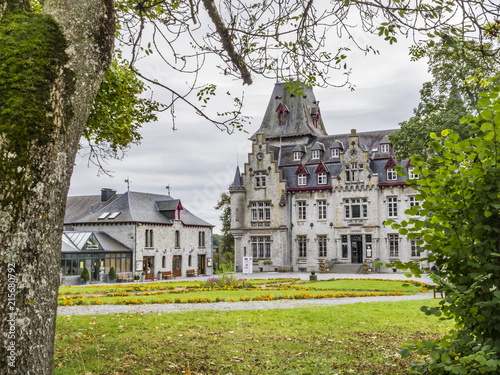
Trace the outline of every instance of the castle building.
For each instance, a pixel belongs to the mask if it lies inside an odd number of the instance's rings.
[[[100,280],[109,273],[110,268],[114,267],[117,273],[144,274],[146,279],[158,278],[158,272],[170,271],[173,276],[186,276],[186,270],[193,270],[198,274],[212,275],[212,225],[194,215],[184,207],[179,199],[175,199],[168,195],[152,194],[128,191],[118,195],[115,190],[102,189],[100,195],[76,196],[68,197],[65,216],[61,265],[61,276],[80,275],[83,267],[88,267],[92,280]]]
[[[410,218],[404,211],[418,204],[415,191],[405,182],[407,178],[418,178],[408,160],[397,161],[388,137],[395,129],[357,133],[356,129],[347,134],[327,135],[319,106],[312,89],[306,88],[301,97],[288,93],[283,83],[276,83],[259,130],[251,137],[252,149],[242,172],[237,168],[233,184],[229,188],[231,199],[231,231],[235,239],[235,271],[242,271],[244,257],[253,257],[253,269],[264,271],[318,271],[321,263],[333,267],[337,264],[356,264],[381,262],[419,260],[417,240],[410,240],[384,224],[389,218],[399,222]],[[399,176],[395,169],[396,165],[402,167],[408,176]],[[379,271],[389,271],[382,266]]]

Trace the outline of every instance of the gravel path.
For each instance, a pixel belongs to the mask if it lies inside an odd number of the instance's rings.
[[[357,297],[325,299],[287,300],[265,301],[239,302],[226,302],[212,303],[190,304],[162,304],[128,305],[100,305],[58,306],[58,315],[64,316],[71,315],[93,315],[123,313],[170,313],[201,310],[215,310],[219,311],[242,310],[255,310],[284,309],[297,308],[309,306],[319,306],[340,305],[358,303],[381,302],[411,300],[424,300],[433,298],[433,293],[424,293],[416,295],[396,296],[364,297]]]
[[[165,313],[204,310],[217,310],[221,311],[240,310],[259,310],[296,308],[310,306],[321,306],[376,302],[411,300],[422,300],[434,298],[432,293],[422,293],[422,294],[402,296],[358,297],[323,299],[291,300],[262,301],[242,302],[228,302],[193,304],[166,304],[132,305],[98,305],[58,306],[58,315],[91,315],[125,313]],[[374,278],[398,280],[408,280],[407,277],[400,273],[395,273],[391,274],[350,275],[344,274],[318,274],[318,280],[325,280],[333,278]],[[306,280],[310,277],[308,273],[257,273],[250,275],[236,274],[235,277],[240,278],[250,278],[269,279],[281,277],[287,277],[300,278]],[[410,278],[431,284],[431,280],[426,276],[420,279]],[[199,277],[200,281],[207,277]],[[192,278],[187,280],[194,281]]]

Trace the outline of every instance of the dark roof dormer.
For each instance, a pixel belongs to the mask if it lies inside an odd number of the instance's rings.
[[[287,124],[287,115],[289,112],[288,108],[282,103],[280,103],[277,108],[276,111],[278,119],[278,125],[281,126],[286,126]]]
[[[383,154],[389,154],[390,152],[390,142],[388,136],[389,135],[385,135],[383,139],[380,141],[379,152]]]
[[[319,107],[319,102],[316,103],[317,106],[312,108],[311,113],[313,125],[316,129],[318,127],[318,123],[320,118],[321,118],[321,115]]]
[[[308,175],[309,173],[302,163],[300,163],[295,173],[295,175]]]
[[[183,208],[180,200],[178,199],[173,199],[171,200],[155,201],[158,211],[165,215],[167,218],[175,220],[180,218],[180,211],[184,209]]]
[[[329,173],[329,171],[326,165],[322,162],[321,161],[315,171],[316,174],[323,173]]]

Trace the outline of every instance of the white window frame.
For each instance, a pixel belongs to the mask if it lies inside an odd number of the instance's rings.
[[[255,184],[256,188],[265,188],[266,186],[266,178],[267,176],[265,172],[256,172],[255,175]]]
[[[297,185],[300,186],[306,186],[307,184],[307,175],[305,174],[298,174],[297,177]]]
[[[332,158],[336,158],[340,156],[340,152],[339,148],[332,148],[331,151],[331,156]]]
[[[297,201],[297,214],[298,220],[306,220],[307,216],[307,202],[305,201]]]
[[[387,171],[387,181],[397,181],[398,179],[398,175],[394,168],[388,168]]]
[[[388,216],[391,217],[397,217],[398,215],[398,200],[396,196],[392,196],[394,197],[387,197],[388,212]]]
[[[271,219],[271,206],[270,202],[260,201],[262,202],[252,202],[251,205],[251,221],[256,222],[269,222]]]
[[[317,181],[318,185],[326,185],[327,183],[327,173],[323,172],[317,174]]]
[[[255,258],[271,258],[271,236],[252,236],[250,237],[252,252],[252,256]]]
[[[296,161],[300,161],[302,157],[302,152],[298,151],[294,151],[296,152],[293,152],[293,160]]]
[[[311,159],[316,160],[316,159],[320,159],[320,151],[318,150],[312,150],[311,155]]]
[[[409,167],[408,170],[408,178],[411,179],[415,179],[415,180],[419,179],[420,175],[421,174],[414,174],[413,172],[415,168],[416,167]]]
[[[327,256],[327,235],[319,235],[317,236],[318,248],[318,257],[321,258],[326,258]]]
[[[390,258],[398,258],[399,256],[399,235],[397,234],[388,234],[389,257]]]
[[[327,204],[326,200],[319,200],[317,201],[318,213],[318,220],[326,220],[327,218]]]
[[[367,218],[368,207],[368,203],[367,198],[344,198],[345,212],[345,219],[358,219]],[[359,216],[353,216],[357,212],[353,208],[359,206]]]
[[[298,257],[301,258],[307,258],[307,236],[303,235],[299,235],[297,236],[298,250]]]
[[[419,239],[411,239],[410,242],[410,256],[413,258],[419,258],[421,253],[420,254],[419,249],[421,249],[421,247],[418,243]]]
[[[390,151],[390,144],[386,143],[382,144],[380,144],[380,152],[383,153],[389,153]]]

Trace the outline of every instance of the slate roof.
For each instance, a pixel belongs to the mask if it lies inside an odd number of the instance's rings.
[[[285,88],[285,83],[276,83],[260,127],[257,131],[250,139],[254,139],[257,132],[264,132],[267,139],[274,138],[298,136],[318,136],[327,135],[321,116],[318,120],[317,126],[314,126],[312,117],[317,113],[319,103],[316,100],[313,92],[311,88],[304,88],[302,97],[291,95]],[[279,126],[276,110],[281,103],[288,109],[287,116],[287,124]]]
[[[117,194],[106,202],[100,202],[102,196],[82,196],[68,197],[64,223],[69,224],[98,223],[109,223],[113,222],[128,223],[134,223],[138,222],[145,223],[173,224],[173,219],[169,218],[167,213],[174,210],[179,201],[168,195],[154,194],[128,191],[122,194]],[[184,208],[180,212],[180,219],[184,225],[213,227],[213,225],[199,218]],[[169,211],[164,209],[166,208],[173,208]],[[90,209],[94,205],[94,212]],[[119,213],[116,217],[112,217],[117,213]],[[109,213],[106,217],[105,213]]]
[[[350,133],[340,134],[317,137],[311,137],[307,143],[298,145],[292,144],[282,146],[279,166],[287,183],[287,189],[324,189],[331,188],[331,177],[338,177],[342,168],[339,157],[331,157],[329,149],[338,147],[342,145],[349,145],[349,139]],[[406,177],[398,176],[398,181],[388,181],[385,167],[388,160],[393,155],[392,148],[390,153],[381,153],[379,145],[387,141],[389,134],[393,133],[395,129],[386,130],[356,133],[359,138],[359,145],[362,150],[369,152],[369,166],[372,172],[379,175],[379,184],[401,184],[405,182]],[[318,185],[316,171],[320,162],[323,163],[329,172],[327,180],[327,185]],[[300,164],[304,165],[308,172],[307,185],[303,186],[298,186],[296,172]],[[320,159],[311,159],[311,150],[322,149],[322,147],[317,145],[323,145],[327,151],[320,153]],[[305,148],[305,153],[302,158],[298,161],[293,160],[293,152],[298,150],[300,147]],[[397,165],[407,167],[407,160],[397,161]]]

